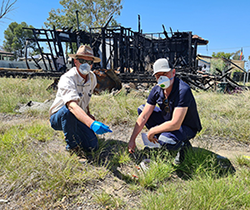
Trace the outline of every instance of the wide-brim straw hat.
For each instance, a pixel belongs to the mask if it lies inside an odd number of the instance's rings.
[[[94,54],[92,48],[86,45],[81,45],[77,51],[77,53],[75,54],[69,54],[69,58],[70,57],[74,59],[86,57],[90,57],[93,58],[93,62],[96,63],[100,62],[102,60],[99,58],[94,56]]]

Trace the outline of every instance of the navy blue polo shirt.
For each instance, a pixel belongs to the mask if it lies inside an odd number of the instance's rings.
[[[200,131],[202,128],[199,116],[197,109],[197,106],[194,97],[188,84],[176,77],[175,77],[173,86],[172,90],[167,99],[168,103],[164,102],[165,100],[163,89],[157,85],[152,89],[147,100],[147,104],[154,105],[158,104],[162,114],[163,118],[167,121],[172,119],[172,115],[175,107],[188,107],[188,109],[185,117],[182,124],[183,125],[190,127],[193,131]]]

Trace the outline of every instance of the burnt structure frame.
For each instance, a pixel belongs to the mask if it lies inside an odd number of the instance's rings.
[[[164,28],[163,33],[145,33],[132,31],[131,28],[127,28],[120,26],[107,26],[107,23],[106,26],[97,28],[90,28],[90,32],[80,31],[69,29],[56,30],[55,28],[51,29],[46,29],[24,28],[33,31],[34,39],[28,40],[31,41],[36,42],[41,55],[41,61],[44,63],[45,71],[66,72],[66,59],[63,51],[62,42],[68,43],[71,53],[73,53],[73,43],[75,43],[78,48],[81,44],[89,44],[93,49],[94,55],[102,59],[101,65],[95,65],[93,69],[105,69],[109,68],[120,71],[118,72],[125,77],[125,75],[147,75],[152,69],[152,65],[155,60],[162,57],[168,58],[170,65],[178,70],[179,69],[183,69],[190,72],[197,68],[198,63],[196,59],[197,53],[197,47],[199,44],[206,45],[208,41],[192,37],[192,32],[173,32],[167,33]],[[50,52],[44,53],[41,46],[42,42],[47,44]],[[36,64],[37,68],[41,68],[38,62],[33,59]],[[29,68],[27,60],[27,52],[26,54],[26,60],[27,68]],[[58,58],[61,58],[61,63],[58,62]],[[46,60],[51,60],[51,62],[46,63]],[[100,48],[102,52],[100,56]]]

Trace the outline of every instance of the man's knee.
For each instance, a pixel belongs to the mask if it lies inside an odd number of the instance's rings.
[[[167,150],[172,151],[178,151],[184,144],[184,142],[173,137],[168,136],[161,134],[158,139],[158,141],[161,145],[161,146],[166,148]]]

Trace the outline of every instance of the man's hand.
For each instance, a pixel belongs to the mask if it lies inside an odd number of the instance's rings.
[[[130,139],[129,143],[128,144],[128,149],[129,153],[134,153],[135,149],[136,146],[135,141],[134,141]]]
[[[154,133],[153,129],[150,129],[147,135],[149,141],[154,143],[158,143],[158,139],[155,137],[156,133]]]
[[[103,134],[108,132],[112,132],[112,130],[110,130],[108,126],[98,121],[95,121],[91,124],[90,129],[91,129],[97,134]]]

